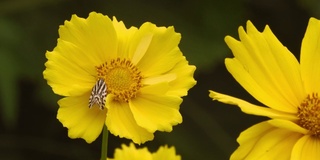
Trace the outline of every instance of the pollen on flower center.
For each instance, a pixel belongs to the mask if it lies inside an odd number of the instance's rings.
[[[298,108],[298,115],[297,115],[299,119],[298,124],[304,128],[308,129],[311,133],[312,134],[316,136],[320,136],[320,100],[317,93],[312,93],[314,94],[309,94],[300,105]]]
[[[132,98],[134,98],[141,87],[142,85],[141,83],[142,77],[140,72],[136,66],[132,64],[130,60],[117,58],[118,59],[113,59],[104,63],[99,66],[96,67],[97,72],[98,74],[98,78],[103,78],[107,86],[107,92],[108,94],[112,94],[115,96],[115,100],[126,102],[127,102]]]

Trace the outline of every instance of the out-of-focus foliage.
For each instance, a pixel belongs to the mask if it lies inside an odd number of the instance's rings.
[[[22,39],[21,34],[19,34],[20,30],[15,24],[3,18],[0,21],[0,62],[0,71],[1,75],[0,82],[0,88],[1,106],[1,114],[2,120],[6,126],[6,127],[11,128],[17,123],[18,96],[18,92],[17,81],[19,77],[20,69],[21,67],[17,57],[18,56],[14,54],[17,52],[16,45],[20,43]]]
[[[320,15],[320,1],[316,0],[300,0],[298,1],[302,7],[303,8],[311,13],[311,15],[316,16],[314,17],[319,17]]]
[[[102,13],[111,17],[116,16],[118,20],[123,20],[127,27],[134,26],[139,27],[142,23],[149,21],[160,26],[174,26],[176,31],[182,34],[180,48],[191,64],[197,65],[196,76],[197,84],[184,99],[181,109],[184,122],[174,128],[172,133],[157,132],[154,141],[143,144],[154,151],[160,146],[166,144],[175,146],[177,154],[181,155],[183,160],[206,159],[218,160],[227,159],[232,152],[237,147],[236,138],[240,132],[261,119],[242,114],[238,108],[210,101],[207,90],[212,89],[252,101],[251,97],[238,85],[226,70],[223,63],[225,57],[230,57],[230,51],[224,43],[224,37],[229,34],[237,38],[237,28],[248,20],[252,20],[259,30],[262,30],[264,25],[268,24],[280,40],[294,53],[298,56],[301,40],[310,15],[319,18],[319,2],[310,0],[306,1],[274,0],[199,0],[165,0],[159,1],[139,0],[3,0],[0,3],[0,119],[0,159],[18,160],[23,159],[48,159],[81,160],[99,159],[100,151],[101,137],[91,145],[80,139],[72,140],[67,137],[67,131],[56,119],[57,101],[60,97],[54,94],[43,78],[42,74],[44,67],[46,50],[53,50],[57,42],[59,25],[70,19],[72,14],[76,14],[81,17],[87,17],[89,12],[94,11]],[[128,141],[111,135],[108,154],[112,155],[115,148]]]

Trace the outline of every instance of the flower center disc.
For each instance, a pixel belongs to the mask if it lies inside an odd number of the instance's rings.
[[[107,86],[107,92],[108,94],[112,94],[115,96],[115,100],[126,102],[127,102],[132,98],[134,98],[141,87],[141,83],[142,77],[137,67],[131,63],[131,61],[124,59],[117,58],[112,60],[108,62],[106,62],[96,68],[98,74],[98,78],[103,78]]]
[[[307,98],[302,102],[298,108],[298,117],[299,119],[298,124],[304,128],[309,130],[311,133],[312,134],[316,136],[320,136],[320,100],[317,93],[315,95],[314,93],[312,94],[307,96]]]

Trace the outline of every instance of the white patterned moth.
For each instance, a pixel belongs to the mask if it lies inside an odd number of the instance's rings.
[[[88,105],[90,109],[94,104],[97,104],[102,111],[105,107],[106,98],[107,94],[107,86],[105,82],[101,77],[96,83],[92,90],[91,94],[89,98],[89,103]]]

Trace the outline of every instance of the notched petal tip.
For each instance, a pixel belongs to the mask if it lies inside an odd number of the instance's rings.
[[[320,23],[320,21],[317,19],[313,17],[310,17],[309,22],[310,23]]]
[[[228,35],[226,36],[225,36],[224,40],[228,45],[229,41],[231,41],[235,40],[232,36]]]
[[[255,27],[251,21],[249,19],[246,23],[246,26],[247,30],[251,29],[255,29]]]
[[[243,26],[239,26],[238,28],[238,32],[240,36],[240,33],[246,33],[245,28]]]
[[[251,33],[249,32],[254,33],[259,33],[258,29],[257,29],[253,23],[249,20],[248,19],[246,28],[248,33]]]
[[[234,105],[239,105],[237,104],[243,100],[240,100],[236,98],[226,95],[216,92],[215,92],[211,90],[209,90],[210,94],[209,92],[209,98],[210,96],[213,100],[214,101],[216,100],[223,103]]]
[[[270,25],[266,25],[263,31],[264,32],[272,32],[270,27],[268,26]]]
[[[100,13],[98,13],[94,11],[93,11],[89,13],[89,17],[91,15],[103,15]]]
[[[71,19],[71,20],[77,18],[79,18],[82,19],[75,14],[72,14]],[[67,19],[66,21],[68,21]]]
[[[211,90],[209,90],[209,97],[212,98],[213,101],[218,100],[214,97],[217,95],[216,92],[215,92]]]

